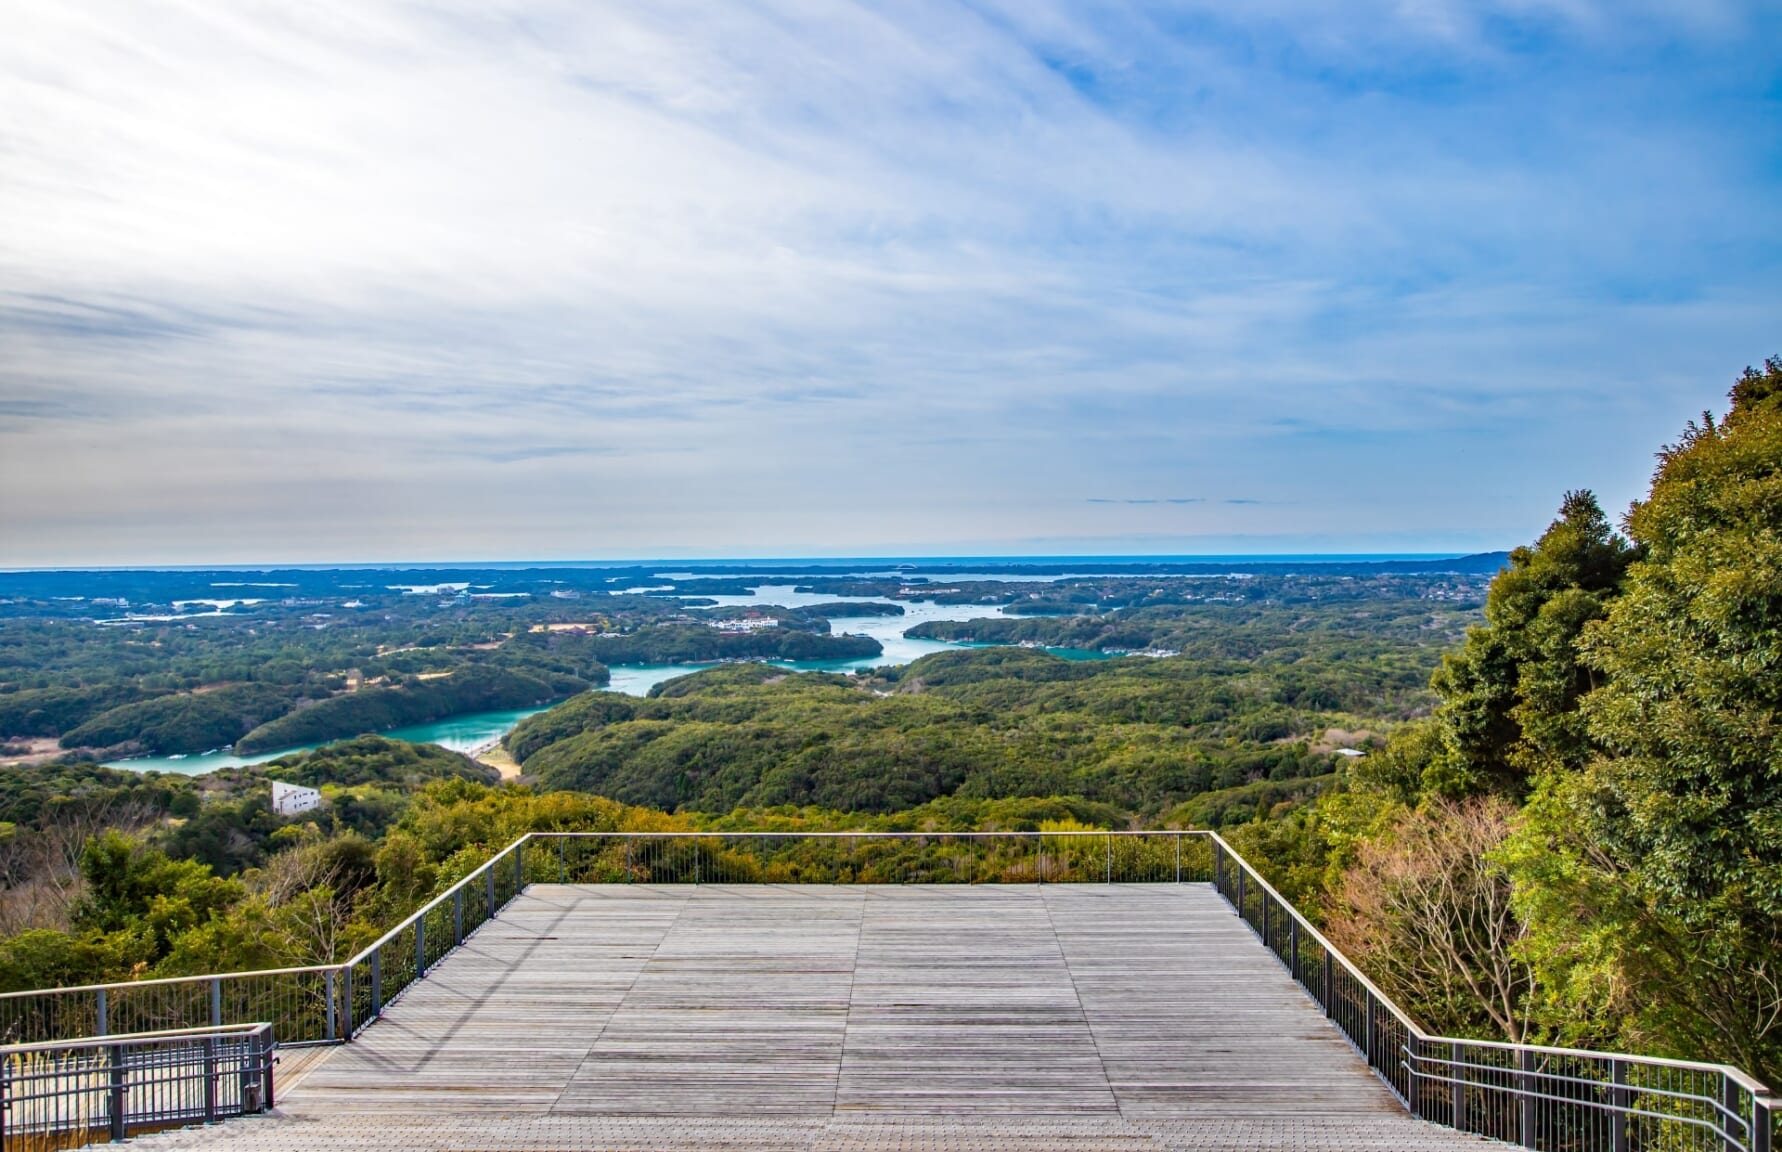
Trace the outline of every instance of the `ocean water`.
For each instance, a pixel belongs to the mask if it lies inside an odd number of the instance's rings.
[[[885,649],[880,656],[844,660],[770,661],[789,670],[847,672],[857,669],[906,664],[930,653],[980,646],[904,637],[904,631],[926,621],[976,619],[1002,616],[1000,605],[948,605],[925,601],[898,601],[906,608],[903,616],[831,617],[831,633],[865,635],[877,639]],[[456,751],[473,752],[496,742],[522,720],[543,708],[465,714],[430,723],[388,730],[384,735],[417,743],[433,743]],[[221,752],[175,757],[142,757],[112,762],[108,767],[195,775],[223,768],[264,763],[314,746],[312,745],[243,757]],[[668,665],[616,665],[611,668],[611,681],[605,690],[642,697],[657,683],[715,666],[709,663]],[[793,584],[766,584],[750,595],[711,596],[719,605],[805,607],[819,603],[884,601],[874,597],[845,597],[795,592]],[[1104,659],[1105,653],[1061,648],[1056,653],[1068,659]]]

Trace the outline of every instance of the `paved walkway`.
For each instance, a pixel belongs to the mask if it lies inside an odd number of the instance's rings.
[[[350,1045],[330,1050],[281,1096],[279,1115],[139,1138],[136,1147],[264,1150],[699,1149],[801,1150],[1378,1148],[1406,1152],[1478,1149],[1483,1141],[1411,1119],[1208,885],[912,886],[533,886]]]

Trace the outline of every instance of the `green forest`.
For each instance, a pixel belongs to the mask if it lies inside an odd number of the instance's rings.
[[[541,632],[473,605],[454,623],[391,620],[401,642],[327,631],[247,655],[170,632],[153,655],[102,632],[92,652],[44,621],[20,623],[8,661],[35,669],[0,697],[3,731],[99,744],[126,731],[141,744],[317,742],[408,718],[428,693],[498,693],[511,684],[562,703],[519,724],[505,742],[523,777],[505,785],[481,764],[439,749],[362,736],[267,765],[189,778],[120,772],[65,758],[0,771],[0,985],[6,989],[340,959],[525,830],[836,828],[1034,830],[1044,826],[1217,828],[1427,1028],[1446,1033],[1719,1060],[1782,1079],[1782,359],[1736,380],[1724,416],[1705,415],[1659,451],[1649,493],[1617,519],[1588,490],[1556,494],[1553,522],[1508,558],[1480,604],[1463,584],[1417,572],[1181,580],[1143,575],[993,592],[1007,617],[921,626],[924,632],[987,644],[857,674],[803,673],[740,662],[664,682],[645,699],[579,691],[615,661],[743,640],[775,647],[832,638],[791,618],[747,634],[694,626],[643,596],[613,595],[602,610],[636,609],[625,628]],[[322,786],[328,803],[297,818],[274,817],[264,799],[272,778]],[[1021,642],[1117,655],[1069,661]],[[354,691],[333,682],[345,667],[364,678]],[[533,621],[562,606],[541,596]]]

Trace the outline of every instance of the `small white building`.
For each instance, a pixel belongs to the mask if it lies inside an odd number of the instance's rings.
[[[277,781],[272,781],[272,808],[277,814],[289,816],[313,810],[321,805],[322,797],[319,790]]]

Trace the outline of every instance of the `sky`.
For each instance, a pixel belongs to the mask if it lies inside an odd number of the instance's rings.
[[[1476,551],[1532,540],[1569,488],[1591,487],[1614,515],[1642,493],[1656,451],[1782,342],[1782,4],[1707,0],[1180,0],[1176,3],[506,0],[389,3],[382,0],[0,0],[0,566],[781,556]]]

